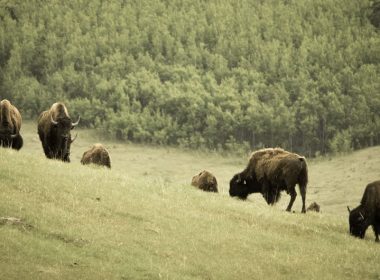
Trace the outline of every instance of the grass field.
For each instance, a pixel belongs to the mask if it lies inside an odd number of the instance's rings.
[[[168,148],[144,146],[105,141],[95,130],[78,130],[78,139],[72,144],[71,164],[45,159],[36,131],[36,123],[28,121],[21,130],[26,144],[20,152],[0,148],[0,216],[17,218],[13,220],[0,219],[0,279],[380,279],[380,245],[375,243],[372,229],[368,230],[364,241],[348,235],[347,206],[357,207],[366,184],[378,178],[380,146],[342,156],[309,160],[309,183],[306,204],[316,201],[321,205],[321,213],[301,214],[300,196],[293,207],[294,213],[284,212],[290,196],[284,194],[276,207],[267,206],[260,195],[252,195],[244,202],[228,197],[228,182],[232,175],[245,167],[248,157],[226,156]],[[101,142],[111,151],[112,169],[83,166],[79,163],[82,153],[96,142]],[[218,179],[220,194],[205,193],[190,186],[191,177],[204,169],[211,171]]]

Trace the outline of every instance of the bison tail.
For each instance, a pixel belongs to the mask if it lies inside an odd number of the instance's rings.
[[[308,169],[307,164],[305,158],[301,157],[299,159],[301,163],[301,169],[299,175],[298,181],[300,188],[304,188],[306,189],[308,182]]]
[[[298,181],[300,191],[302,200],[302,213],[306,213],[306,195],[308,179],[308,171],[307,164],[305,158],[300,158],[301,165],[301,169],[299,174]]]

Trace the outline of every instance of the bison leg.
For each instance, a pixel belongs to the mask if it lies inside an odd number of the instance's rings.
[[[380,224],[374,224],[373,227],[374,232],[375,236],[375,242],[379,242],[380,225]]]
[[[299,189],[300,189],[300,191],[302,199],[302,211],[300,212],[305,213],[306,213],[305,203],[306,197],[306,186],[301,185]]]
[[[261,182],[262,188],[261,190],[262,194],[268,205],[273,205],[273,198],[271,194],[271,189],[269,183],[265,180]]]
[[[70,159],[69,156],[65,156],[63,160],[65,162],[66,162],[70,163]]]
[[[0,146],[7,148],[11,147],[10,146],[10,145],[9,141],[5,140],[0,140]]]
[[[64,155],[63,160],[65,162],[70,162],[70,154],[68,153]]]
[[[20,150],[22,148],[23,144],[23,137],[22,139],[21,135],[18,134],[16,138],[14,139],[13,139],[12,143],[12,147],[13,149]]]
[[[54,158],[54,155],[53,151],[50,150],[49,147],[45,146],[43,146],[44,152],[47,158],[51,159]]]
[[[294,202],[296,198],[297,194],[295,190],[295,189],[294,185],[292,188],[288,188],[288,193],[290,194],[291,198],[288,206],[286,210],[287,211],[289,211],[290,212]]]
[[[41,140],[44,153],[47,158],[52,158],[51,153],[52,155],[52,153],[49,148],[47,144],[46,145],[46,140],[42,141],[44,140]],[[41,139],[41,136],[40,137]]]

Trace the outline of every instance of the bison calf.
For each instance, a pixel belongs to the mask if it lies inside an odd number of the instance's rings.
[[[356,236],[354,237],[364,238],[366,230],[370,225],[373,228],[375,236],[375,241],[379,243],[380,225],[380,181],[374,181],[366,186],[361,202],[359,206],[352,210],[348,206],[349,216],[349,228],[351,235]]]
[[[292,206],[296,198],[297,194],[294,187],[298,183],[302,199],[302,213],[306,212],[305,204],[306,194],[306,190],[308,179],[308,173],[306,159],[294,153],[288,152],[279,148],[268,148],[259,150],[253,153],[250,158],[248,165],[245,170],[233,176],[230,182],[230,196],[236,196],[242,199],[246,199],[249,194],[254,193],[261,193],[265,199],[267,203],[272,205],[279,200],[281,191],[286,191],[291,197],[290,201],[286,210],[291,211]]]
[[[92,146],[91,149],[85,152],[84,153],[81,160],[81,163],[85,165],[86,164],[94,164],[104,166],[111,168],[111,162],[109,154],[105,147],[102,144],[98,143]]]
[[[6,147],[10,147],[17,150],[21,149],[23,145],[23,139],[20,134],[20,130],[22,121],[22,117],[17,108],[10,103],[6,98],[0,102],[0,146]]]
[[[218,192],[217,183],[216,177],[209,172],[204,170],[197,175],[195,175],[192,179],[191,185],[196,187],[204,191],[211,192]]]

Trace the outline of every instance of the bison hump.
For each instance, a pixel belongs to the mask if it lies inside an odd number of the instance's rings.
[[[258,180],[267,179],[270,181],[275,181],[286,176],[293,176],[297,177],[300,172],[304,167],[306,160],[305,158],[297,154],[286,151],[280,148],[266,148],[253,153],[250,160],[248,170],[249,168],[250,172],[255,174]]]

